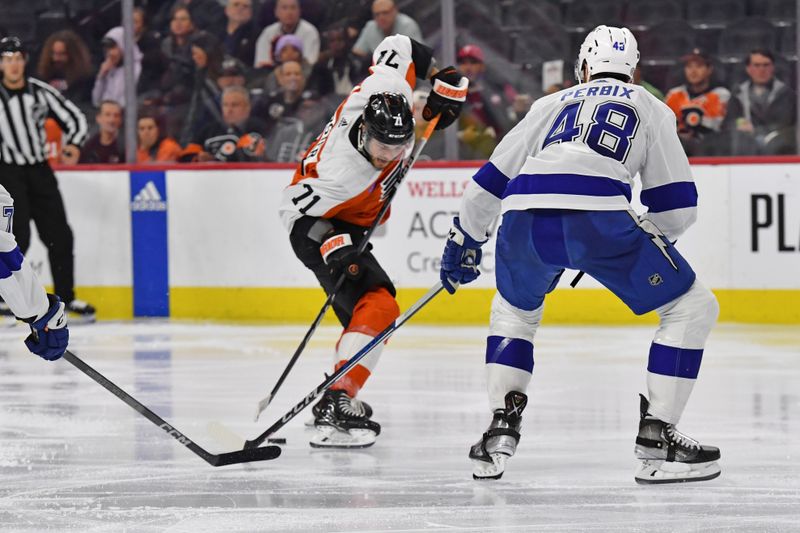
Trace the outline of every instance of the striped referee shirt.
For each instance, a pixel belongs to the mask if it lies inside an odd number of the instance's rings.
[[[0,82],[0,163],[24,166],[47,162],[45,120],[51,117],[58,123],[64,134],[64,143],[80,147],[86,139],[88,128],[86,118],[76,105],[66,99],[53,87],[35,78],[27,78],[25,86],[19,89],[9,89]]]

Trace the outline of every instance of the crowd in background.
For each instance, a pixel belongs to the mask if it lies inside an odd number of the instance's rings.
[[[436,48],[441,37],[424,35],[413,13],[403,13],[393,0],[172,0],[138,2],[134,12],[134,71],[137,93],[137,162],[253,161],[296,162],[345,96],[368,74],[372,52],[384,36],[400,32]],[[681,51],[685,82],[675,87],[655,87],[637,72],[637,81],[675,111],[680,136],[688,155],[742,155],[795,153],[795,94],[788,81],[775,76],[775,54],[769,49],[754,49],[745,59],[746,78],[739,84],[724,86],[716,81],[713,57],[700,48]],[[30,74],[52,85],[83,110],[93,125],[93,134],[81,151],[80,163],[121,163],[126,159],[121,127],[125,109],[124,29],[118,25],[103,28],[100,42],[90,41],[68,26],[27,47],[36,53],[27,61]],[[537,93],[488,74],[486,46],[461,39],[456,55],[458,69],[471,80],[469,97],[458,123],[460,159],[486,159],[499,141],[527,112],[534,98],[573,84],[567,76]],[[48,149],[52,163],[62,163],[60,132],[56,123],[48,123]],[[426,158],[444,158],[444,141],[439,134],[426,147]],[[427,91],[415,92],[415,109],[420,109]],[[418,129],[425,127],[417,113]]]

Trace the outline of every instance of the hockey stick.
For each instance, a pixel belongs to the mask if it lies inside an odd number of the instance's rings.
[[[423,134],[408,161],[400,164],[392,174],[383,181],[390,181],[392,189],[375,219],[364,235],[357,250],[358,255],[364,254],[372,235],[388,210],[400,184],[417,159],[432,134],[439,119],[438,114],[428,124]],[[343,273],[339,278],[332,292],[328,295],[326,300],[313,322],[298,346],[289,362],[270,393],[258,402],[257,410],[254,421],[258,421],[260,415],[270,403],[288,375],[327,311],[332,304],[336,295],[344,284],[346,280],[346,274]]]
[[[79,370],[108,390],[132,408],[208,463],[214,467],[235,464],[274,459],[280,456],[281,448],[273,446],[247,450],[238,450],[233,452],[218,454],[212,454],[199,446],[171,425],[108,379],[67,349],[63,357],[65,359]]]
[[[251,440],[245,441],[244,450],[248,450],[256,448],[270,436],[276,432],[309,405],[320,395],[349,371],[362,359],[381,343],[385,341],[398,329],[436,296],[444,288],[441,282],[437,282],[431,289],[390,325],[374,338],[335,372],[329,376],[282,417],[260,435]]]

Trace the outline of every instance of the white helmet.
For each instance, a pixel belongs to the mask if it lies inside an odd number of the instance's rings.
[[[589,33],[581,46],[575,68],[575,74],[578,82],[583,83],[582,75],[583,63],[587,64],[590,77],[600,73],[614,73],[628,76],[632,81],[639,56],[637,41],[629,29],[602,25],[597,27]]]

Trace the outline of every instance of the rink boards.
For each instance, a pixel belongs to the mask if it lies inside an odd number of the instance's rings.
[[[97,304],[99,317],[164,316],[197,319],[264,320],[280,322],[310,322],[324,300],[314,278],[294,256],[277,213],[282,190],[291,178],[292,168],[277,165],[235,169],[230,167],[125,167],[121,170],[98,167],[80,171],[64,170],[57,173],[75,239],[77,295]],[[721,320],[755,322],[800,323],[800,159],[763,163],[693,165],[700,199],[699,220],[678,243],[678,249],[687,257],[702,280],[721,300]],[[402,307],[407,307],[438,279],[439,258],[451,219],[459,207],[461,193],[477,166],[470,164],[446,165],[431,163],[418,165],[409,174],[393,204],[390,222],[373,236],[374,251],[397,286]],[[573,275],[567,272],[546,305],[545,321],[567,323],[629,323],[655,320],[654,316],[637,317],[587,275],[575,290],[568,287]],[[485,323],[493,290],[493,240],[485,248],[482,277],[452,296],[440,296],[414,320],[423,323]],[[51,283],[45,248],[35,238],[27,257],[46,282]]]

